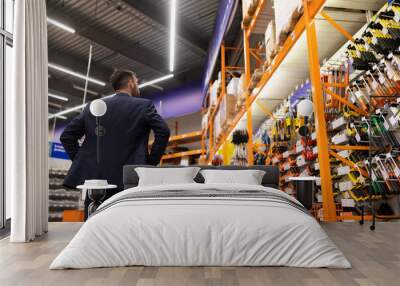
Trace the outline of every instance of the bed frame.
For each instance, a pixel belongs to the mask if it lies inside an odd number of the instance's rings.
[[[197,166],[203,169],[209,169],[232,170],[262,170],[266,172],[262,180],[262,185],[266,187],[270,187],[274,188],[279,189],[279,168],[276,166],[263,166],[259,165],[255,166],[210,166]],[[135,170],[136,167],[162,168],[183,168],[186,166],[162,166],[158,167],[146,165],[125,165],[123,171],[123,179],[124,189],[135,187],[138,185],[139,178]],[[195,179],[196,183],[204,183],[204,178],[199,172]]]

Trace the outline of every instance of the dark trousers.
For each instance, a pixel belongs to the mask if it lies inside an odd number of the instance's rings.
[[[88,207],[91,202],[91,201],[86,193],[86,195],[84,205],[84,221],[86,221],[88,217]],[[104,199],[102,200],[104,201],[116,194],[122,191],[122,189],[110,189],[106,191],[106,195]]]

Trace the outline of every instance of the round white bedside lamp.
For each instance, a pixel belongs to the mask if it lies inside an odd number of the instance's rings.
[[[90,105],[90,110],[91,114],[95,116],[96,117],[101,117],[105,114],[107,110],[107,106],[105,102],[101,99],[97,99],[93,101],[92,101]]]
[[[305,117],[308,117],[312,115],[313,113],[313,104],[311,100],[308,99],[304,99],[300,101],[297,106],[297,111],[298,115]]]
[[[99,165],[100,161],[100,136],[104,136],[105,134],[105,129],[104,127],[100,125],[100,117],[104,116],[107,110],[107,106],[105,102],[101,99],[97,99],[93,101],[90,104],[89,108],[92,115],[96,117],[96,126],[95,133],[97,137],[97,162]]]

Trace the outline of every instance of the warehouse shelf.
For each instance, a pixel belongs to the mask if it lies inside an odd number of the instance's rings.
[[[254,90],[259,90],[254,94],[248,95],[247,104],[249,107],[243,107],[237,114],[233,121],[228,128],[226,132],[224,132],[220,141],[211,149],[208,160],[210,162],[212,158],[221,147],[223,143],[227,140],[232,132],[236,127],[240,120],[244,119],[245,114],[249,111],[253,102],[257,99],[262,89],[268,82],[299,39],[305,30],[306,24],[305,16],[303,14],[297,23],[292,33],[286,40],[283,46],[274,60],[271,66],[263,73],[262,77]],[[315,0],[310,3],[309,9],[310,11],[310,18],[313,19],[325,2],[324,0]],[[251,22],[254,26],[260,13],[255,13]],[[265,1],[260,1],[256,11],[261,11]],[[248,38],[250,34],[246,28],[244,33]],[[247,90],[251,82],[247,82],[245,88]],[[218,101],[218,102],[222,102],[222,95]],[[249,78],[250,74],[246,76]]]
[[[202,147],[206,145],[205,141],[209,131],[209,150],[207,156],[203,150],[204,157],[210,165],[216,153],[224,149],[224,144],[229,140],[233,131],[240,125],[247,124],[247,130],[249,135],[247,160],[249,165],[253,165],[253,149],[252,134],[267,117],[271,117],[271,111],[290,94],[294,87],[302,83],[310,76],[313,92],[314,112],[317,123],[317,141],[322,185],[324,220],[334,221],[339,218],[335,213],[329,160],[331,155],[342,161],[339,154],[331,150],[368,150],[368,146],[345,146],[329,145],[325,115],[325,104],[322,99],[322,93],[327,92],[343,104],[361,114],[365,114],[352,103],[330,91],[330,87],[346,87],[348,82],[329,84],[321,82],[320,63],[334,53],[342,55],[348,41],[353,39],[351,34],[356,34],[364,25],[365,21],[360,14],[356,15],[351,14],[356,10],[367,7],[372,10],[378,10],[377,4],[369,0],[362,3],[346,2],[334,0],[315,0],[303,2],[304,12],[295,25],[293,30],[282,46],[269,67],[264,70],[260,79],[253,90],[249,91],[251,83],[250,57],[254,54],[250,46],[249,38],[254,31],[258,21],[263,17],[263,9],[267,1],[260,0],[257,9],[247,27],[243,25],[243,47],[245,76],[244,93],[240,96],[246,98],[245,104],[239,109],[227,128],[223,129],[216,141],[213,137],[213,121],[226,93],[222,91],[213,106],[207,127],[203,135]],[[221,89],[225,89],[225,47],[221,44]],[[351,162],[345,159],[346,164],[355,167]],[[345,8],[347,12],[343,13],[337,8]],[[325,6],[332,8],[324,11]]]
[[[202,138],[202,131],[193,131],[195,132],[191,132],[178,135],[171,136],[169,139],[168,146],[172,146],[188,144],[196,142],[200,142]],[[152,145],[154,141],[149,142],[150,147]]]
[[[187,156],[193,156],[200,155],[202,153],[202,149],[195,149],[197,150],[192,150],[175,153],[164,155],[162,157],[162,161],[168,160],[170,159],[179,158]]]
[[[193,131],[195,132],[191,132],[183,134],[172,136],[170,137],[169,141],[168,146],[172,146],[179,145],[187,144],[201,141],[202,131]]]

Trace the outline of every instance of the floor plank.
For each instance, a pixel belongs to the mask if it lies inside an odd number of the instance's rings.
[[[369,230],[368,225],[360,226],[355,223],[338,223],[322,224],[324,228],[332,239],[345,254],[352,264],[353,269],[313,269],[278,267],[128,267],[95,269],[50,271],[48,267],[57,254],[62,250],[80,228],[81,223],[50,223],[49,233],[29,244],[12,244],[6,239],[0,240],[0,285],[5,286],[67,285],[82,285],[86,286],[97,285],[172,286],[190,285],[197,286],[251,286],[282,285],[297,285],[312,286],[316,285],[383,286],[399,285],[398,273],[400,273],[400,222],[378,223],[377,228],[374,232]]]

